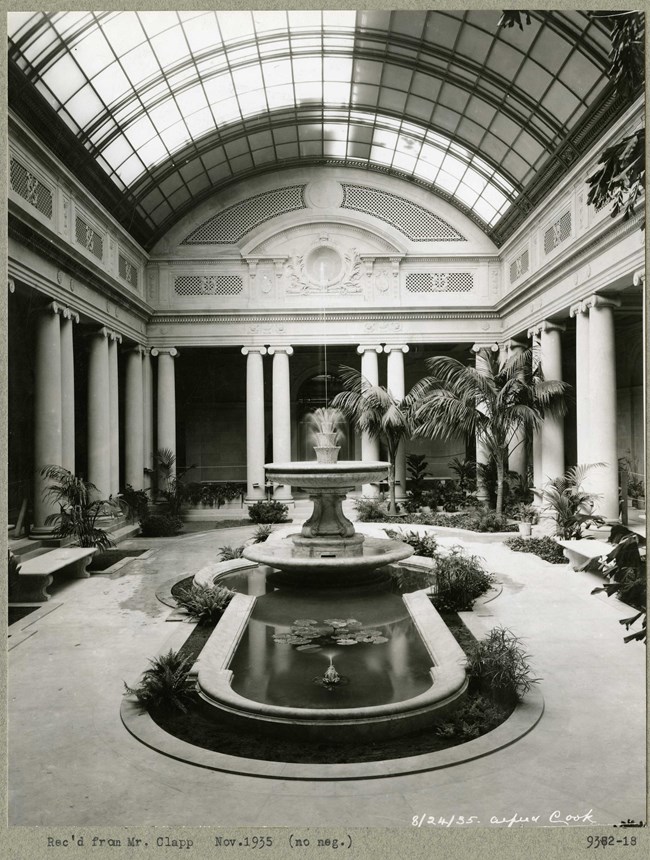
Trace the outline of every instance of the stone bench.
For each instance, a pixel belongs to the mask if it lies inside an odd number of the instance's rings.
[[[97,552],[97,548],[67,547],[53,550],[35,558],[22,562],[18,574],[18,585],[19,595],[15,598],[24,602],[42,602],[50,599],[47,589],[52,583],[54,573],[64,570],[75,578],[85,578],[90,576],[87,567],[93,555]]]
[[[596,559],[606,556],[612,548],[611,545],[599,540],[581,539],[579,540],[559,540],[558,542],[563,548],[564,554],[573,570],[582,570],[591,562]]]

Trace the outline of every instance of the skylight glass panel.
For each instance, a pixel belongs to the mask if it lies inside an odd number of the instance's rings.
[[[244,94],[239,96],[239,105],[243,116],[251,116],[267,110],[267,103],[264,89],[257,90],[259,91]]]
[[[108,42],[100,30],[92,30],[81,39],[76,40],[72,52],[75,58],[87,76],[91,78],[103,69],[115,62],[115,56]]]
[[[132,12],[115,13],[115,14],[102,22],[101,26],[116,55],[120,57],[145,41],[145,34],[136,13]]]
[[[241,119],[241,114],[238,102],[236,98],[229,98],[218,102],[214,106],[213,111],[218,125],[219,125]]]
[[[297,106],[300,106],[301,102],[322,102],[322,84],[319,80],[314,82],[298,83],[295,86],[296,100]]]
[[[253,11],[253,21],[255,29],[258,35],[279,31],[286,31],[287,23],[286,13],[277,11]]]
[[[208,105],[203,88],[200,84],[189,89],[176,94],[176,102],[181,113],[185,116],[192,114],[207,107]]]
[[[138,148],[138,153],[145,164],[151,167],[168,157],[168,152],[159,137],[157,136],[147,143]]]
[[[269,110],[273,110],[277,108],[282,108],[294,105],[294,91],[293,87],[289,85],[283,86],[275,86],[266,89],[266,98]]]
[[[454,195],[471,208],[478,198],[478,192],[463,182],[458,185]]]
[[[156,131],[153,125],[146,115],[135,122],[126,129],[126,135],[129,141],[136,150],[142,145],[147,142],[156,135]]]
[[[182,120],[182,117],[173,99],[169,98],[159,106],[150,111],[149,116],[153,124],[159,131],[168,127]]]
[[[163,143],[171,153],[183,144],[187,143],[191,139],[185,122],[179,122],[165,129],[160,132],[160,137]]]
[[[213,13],[207,13],[197,17],[183,21],[182,27],[190,49],[193,54],[200,53],[208,49],[217,49],[222,43],[221,36],[216,24]],[[181,33],[178,38],[182,38]]]
[[[441,170],[440,170],[436,177],[435,184],[452,195],[456,190],[459,184],[457,178]]]
[[[235,91],[230,73],[224,74],[220,74],[209,80],[203,80],[203,86],[207,97],[210,102],[219,102],[235,96]]]
[[[235,89],[238,94],[249,92],[263,88],[263,82],[261,69],[259,65],[255,65],[247,68],[232,71],[232,77]]]
[[[117,174],[121,179],[127,185],[131,184],[144,170],[144,166],[138,156],[134,154],[115,170]]]
[[[125,55],[121,59],[121,63],[124,70],[133,85],[136,86],[141,83],[154,74],[160,73],[160,66],[154,54],[148,44],[142,44]]]
[[[73,59],[68,55],[63,55],[52,67],[43,74],[42,79],[43,81],[59,99],[63,103],[86,83],[86,79]]]
[[[251,12],[226,12],[218,14],[218,21],[224,43],[240,40],[254,35],[253,18]]]
[[[323,85],[323,96],[326,103],[337,103],[341,104],[348,103],[350,98],[350,83],[326,82]]]
[[[261,67],[265,85],[268,87],[285,84],[290,84],[293,80],[291,60],[276,60],[274,61],[265,61],[261,63]]]
[[[497,211],[481,197],[473,204],[473,211],[482,219],[488,224],[497,214]]]
[[[160,64],[163,68],[168,65],[172,65],[183,57],[187,55],[187,47],[179,25],[171,30],[169,30],[152,39],[151,44],[158,60]]]
[[[92,120],[105,110],[104,104],[95,94],[90,85],[86,85],[74,96],[66,103],[66,108],[82,128],[91,123]]]
[[[124,137],[119,137],[103,149],[103,156],[108,164],[114,169],[120,165],[133,154],[133,149]]]
[[[138,16],[143,27],[149,37],[152,38],[164,31],[179,27],[179,19],[175,12],[167,12],[157,11],[155,12],[139,12]]]
[[[395,153],[392,164],[394,168],[413,174],[417,161],[415,157],[406,155],[402,153]]]
[[[297,57],[293,59],[293,73],[295,82],[318,81],[322,80],[322,61],[321,57],[307,57],[305,58]]]
[[[321,23],[321,11],[299,10],[301,11],[288,11],[289,24],[290,30],[313,29],[320,27]]]

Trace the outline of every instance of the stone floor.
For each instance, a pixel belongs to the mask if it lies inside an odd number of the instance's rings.
[[[8,681],[9,737],[9,823],[13,825],[158,825],[411,827],[414,816],[474,816],[481,825],[534,816],[542,826],[556,813],[563,817],[590,814],[590,821],[605,825],[646,818],[645,744],[646,740],[646,656],[643,644],[625,644],[618,620],[631,612],[615,599],[589,593],[600,580],[595,575],[548,564],[533,556],[512,553],[501,544],[472,543],[471,550],[483,556],[504,586],[499,597],[465,618],[477,636],[501,624],[523,637],[545,701],[545,715],[530,733],[509,747],[484,758],[435,771],[377,779],[318,782],[250,777],[203,769],[162,756],[136,741],[123,727],[119,714],[124,681],[134,682],[151,657],[161,651],[175,624],[165,622],[171,611],[154,597],[157,588],[174,577],[191,574],[214,559],[221,544],[238,545],[253,532],[250,527],[209,531],[168,539],[133,539],[124,546],[153,548],[154,552],[144,560],[136,558],[117,571],[63,584],[39,620],[25,619],[11,628]]]

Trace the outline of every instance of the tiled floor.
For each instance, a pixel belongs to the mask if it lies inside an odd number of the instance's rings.
[[[218,546],[239,544],[253,532],[250,528],[196,533],[174,539],[132,540],[126,545],[154,547],[149,559],[136,559],[118,571],[68,583],[52,597],[59,606],[33,623],[28,616],[18,625],[36,631],[9,652],[9,823],[16,825],[289,825],[410,827],[413,815],[472,815],[487,826],[493,817],[537,815],[543,825],[556,810],[567,816],[589,812],[598,824],[614,824],[623,819],[645,819],[645,647],[637,643],[623,644],[624,629],[616,622],[630,610],[612,598],[589,595],[598,577],[511,552],[500,544],[472,544],[504,584],[501,596],[465,619],[477,635],[501,624],[524,637],[547,706],[542,719],[530,733],[511,746],[484,758],[440,770],[387,778],[323,782],[249,777],[198,768],[163,756],[139,743],[122,727],[119,712],[124,680],[135,681],[150,657],[160,651],[174,626],[165,621],[171,610],[155,598],[156,589],[174,577],[193,573],[216,558]]]

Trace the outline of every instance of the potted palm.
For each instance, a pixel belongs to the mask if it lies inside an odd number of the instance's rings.
[[[519,532],[522,537],[530,537],[532,533],[532,525],[537,524],[539,520],[539,511],[533,506],[528,504],[520,503],[516,508],[513,515],[518,524]]]

